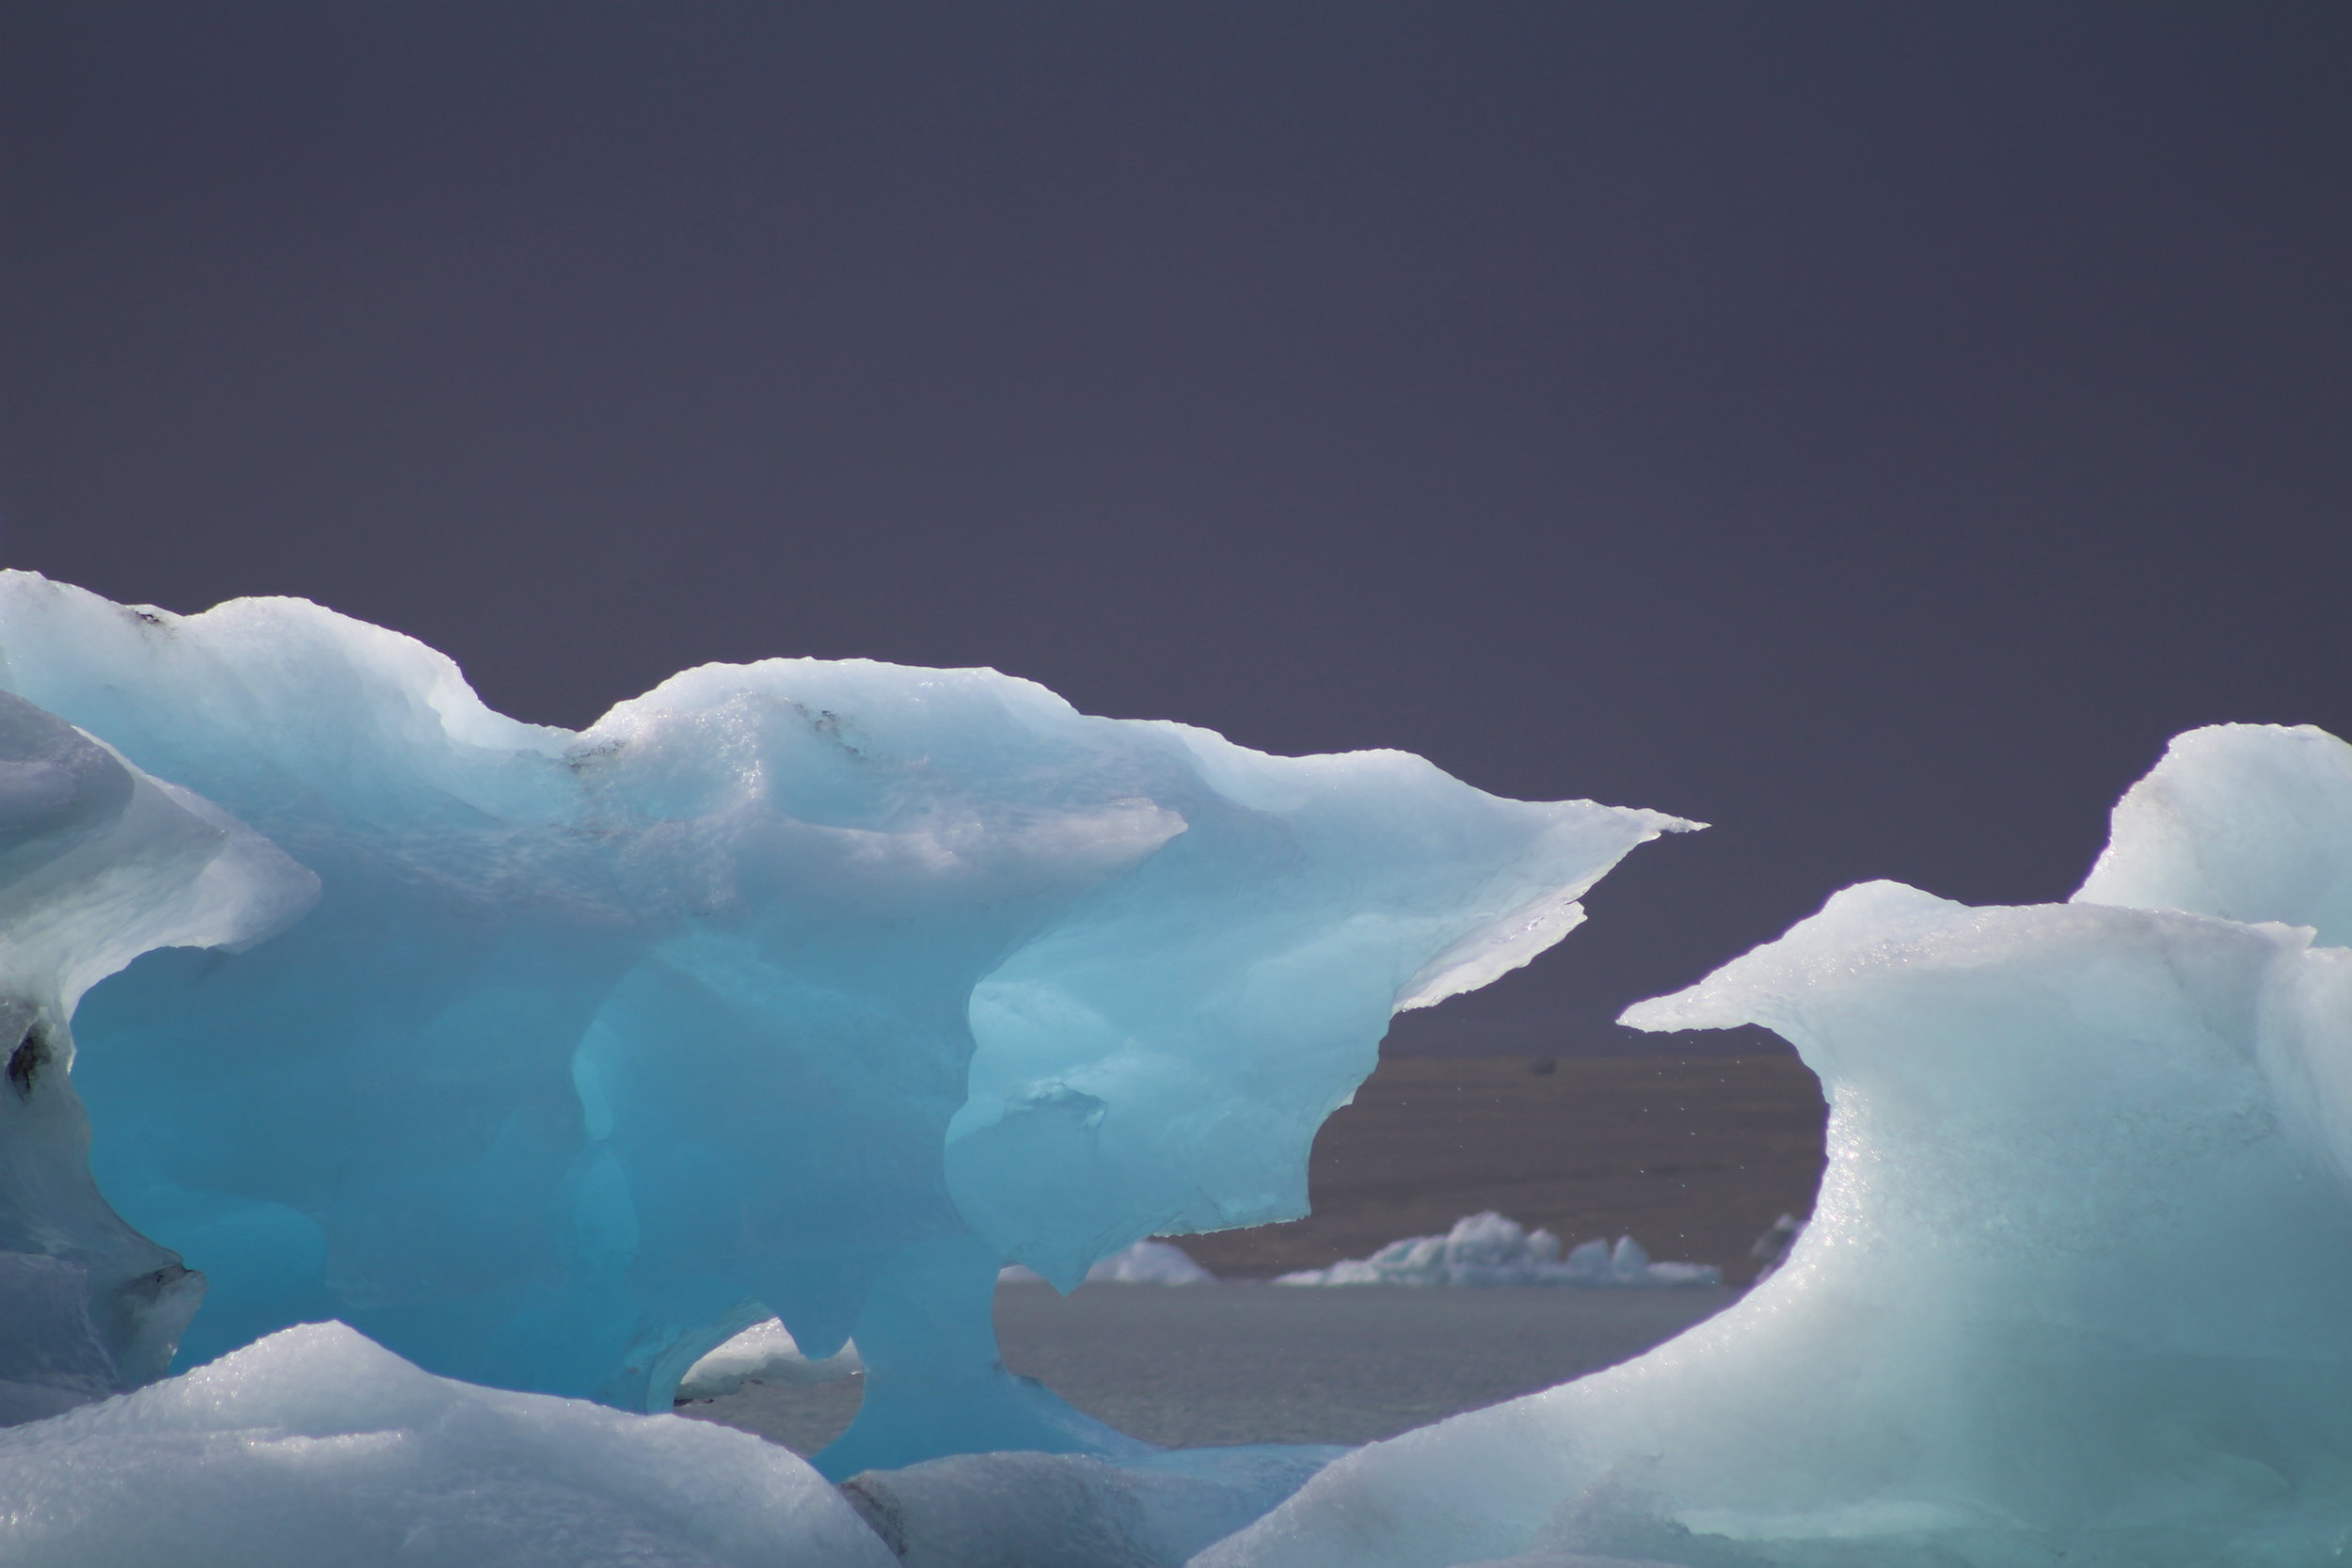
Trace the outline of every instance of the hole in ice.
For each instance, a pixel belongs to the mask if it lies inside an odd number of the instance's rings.
[[[9,1056],[6,1071],[8,1082],[21,1097],[28,1099],[40,1076],[52,1061],[53,1052],[45,1034],[37,1025],[27,1030]]]

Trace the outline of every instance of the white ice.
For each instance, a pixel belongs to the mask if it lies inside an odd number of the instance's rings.
[[[1530,1568],[1605,1558],[1719,1568],[2304,1568],[2341,1560],[2352,1528],[2352,936],[2344,870],[2352,862],[2352,749],[2316,731],[2240,727],[2187,735],[2118,808],[2112,846],[2075,903],[1975,910],[1885,881],[1849,889],[1782,938],[1627,1019],[1661,1030],[1764,1023],[1786,1037],[1821,1078],[1830,1104],[1829,1165],[1817,1207],[1782,1268],[1729,1309],[1631,1364],[1363,1449],[1327,1468],[1279,1511],[1197,1559],[1197,1568],[1400,1568],[1505,1560]]]
[[[1546,1228],[1530,1231],[1497,1212],[1486,1212],[1460,1219],[1446,1235],[1408,1238],[1387,1244],[1367,1259],[1343,1260],[1324,1269],[1298,1271],[1278,1276],[1274,1283],[1286,1286],[1408,1286],[1641,1288],[1712,1287],[1722,1283],[1719,1267],[1685,1262],[1654,1262],[1632,1237],[1621,1237],[1613,1245],[1599,1238],[1581,1243],[1563,1256],[1561,1241]]]
[[[733,1393],[748,1383],[776,1385],[811,1385],[835,1381],[864,1372],[865,1368],[851,1342],[831,1356],[813,1359],[803,1354],[780,1320],[770,1319],[738,1334],[695,1362],[679,1383],[676,1395],[679,1400],[712,1400]]]
[[[621,1413],[587,1402],[488,1389],[427,1374],[338,1323],[294,1327],[168,1382],[0,1433],[0,1561],[15,1568],[895,1568],[897,1560],[829,1483],[789,1450],[709,1422]]]

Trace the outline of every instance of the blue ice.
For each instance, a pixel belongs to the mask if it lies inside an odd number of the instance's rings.
[[[1140,1447],[1001,1369],[989,1311],[999,1266],[1015,1259],[1066,1288],[1139,1238],[1258,1224],[1303,1213],[1309,1142],[1370,1069],[1391,1014],[1483,984],[1538,954],[1581,919],[1578,897],[1635,844],[1689,824],[1647,811],[1493,799],[1404,753],[1271,757],[1177,723],[1089,718],[1037,685],[993,673],[794,659],[688,670],[579,733],[513,721],[484,707],[449,659],[411,640],[297,600],[242,600],[183,618],[14,573],[0,575],[0,684],[245,823],[318,879],[316,909],[247,950],[154,952],[82,1002],[75,1079],[96,1132],[90,1164],[115,1211],[210,1281],[179,1361],[186,1367],[303,1321],[338,1319],[435,1374],[657,1410],[698,1356],[771,1313],[813,1357],[854,1338],[869,1372],[860,1418],[822,1462],[830,1473],[1009,1447],[1131,1457]]]

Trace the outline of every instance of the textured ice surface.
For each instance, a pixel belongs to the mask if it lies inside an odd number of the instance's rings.
[[[1090,1456],[1010,1453],[954,1456],[891,1472],[872,1472],[850,1479],[843,1491],[908,1568],[1179,1568],[1194,1554],[1268,1512],[1346,1449],[1327,1446],[1277,1445],[1187,1449],[1113,1463]]]
[[[677,1400],[712,1400],[735,1392],[747,1382],[773,1385],[806,1385],[836,1381],[864,1372],[864,1365],[851,1343],[831,1356],[815,1360],[803,1354],[779,1319],[770,1319],[739,1333],[696,1361],[677,1386]]]
[[[135,1233],[105,1204],[87,1171],[88,1127],[70,1074],[74,1050],[70,1020],[87,989],[152,947],[225,944],[257,938],[298,913],[315,894],[315,879],[205,802],[141,773],[69,724],[16,698],[0,694],[0,1424],[35,1418],[159,1377],[203,1286],[172,1253]]]
[[[2351,751],[2315,732],[2244,728],[2189,735],[2118,810],[2115,841],[2079,903],[1971,910],[1891,882],[1850,888],[1788,934],[1677,995],[1634,1007],[1628,1022],[1660,1029],[1769,1024],[1820,1074],[1832,1108],[1828,1168],[1818,1207],[1780,1271],[1722,1314],[1634,1363],[1359,1450],[1249,1530],[1202,1554],[1200,1568],[1576,1561],[1580,1553],[1717,1568],[2201,1568],[2337,1562],[2352,1528],[2352,953],[2269,917],[2327,924],[2352,829]]]
[[[1602,1239],[1584,1242],[1562,1256],[1561,1241],[1545,1228],[1530,1232],[1501,1213],[1486,1212],[1459,1220],[1446,1235],[1409,1238],[1387,1244],[1369,1259],[1344,1260],[1325,1269],[1299,1271],[1278,1276],[1273,1283],[1289,1286],[1556,1286],[1596,1288],[1714,1287],[1722,1283],[1719,1267],[1683,1262],[1653,1262],[1632,1237],[1621,1237],[1613,1247]]]
[[[2156,768],[2130,790],[2115,809],[2110,841],[2074,901],[2191,911],[2248,922],[2272,921],[2314,927],[2323,945],[2352,945],[2352,746],[2317,728],[2224,724],[2177,736]]]
[[[515,722],[485,709],[447,659],[409,640],[295,600],[239,600],[195,617],[130,610],[24,573],[0,575],[0,682],[239,816],[322,879],[319,907],[278,938],[239,955],[150,957],[87,1000],[78,1081],[98,1132],[92,1168],[123,1217],[211,1277],[182,1365],[298,1321],[338,1318],[433,1371],[489,1384],[664,1409],[686,1369],[735,1332],[773,1313],[819,1358],[853,1335],[870,1371],[860,1420],[824,1462],[837,1471],[996,1446],[1126,1452],[1133,1447],[997,1366],[989,1312],[999,1264],[1014,1258],[1066,1288],[1136,1239],[1299,1214],[1312,1132],[1371,1068],[1387,1019],[1524,963],[1581,918],[1576,897],[1634,844],[1680,823],[1647,812],[1494,800],[1401,752],[1278,759],[1178,724],[1089,719],[1036,685],[991,673],[796,660],[689,670],[579,734]]]
[[[583,1402],[487,1389],[429,1375],[339,1324],[292,1328],[207,1366],[132,1394],[0,1433],[0,1560],[13,1568],[893,1568],[894,1557],[809,1465],[784,1449],[707,1422],[626,1414]]]
[[[1087,1283],[1145,1284],[1184,1286],[1216,1283],[1216,1276],[1174,1243],[1146,1239],[1094,1263],[1084,1275]],[[1025,1266],[1016,1264],[1000,1271],[1000,1283],[1042,1283],[1042,1277]]]

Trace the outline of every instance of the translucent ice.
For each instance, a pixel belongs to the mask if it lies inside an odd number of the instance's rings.
[[[84,1568],[147,1563],[190,1568],[893,1568],[897,1560],[815,1469],[785,1449],[707,1422],[623,1414],[584,1402],[481,1388],[426,1374],[339,1324],[293,1328],[196,1370],[111,1401],[0,1433],[0,1559],[13,1568]]]
[[[1682,823],[1644,811],[1495,800],[1399,752],[1278,759],[1177,724],[1087,718],[1036,685],[990,673],[795,660],[686,671],[576,736],[487,711],[441,655],[298,600],[242,600],[190,617],[127,609],[23,573],[0,575],[0,682],[247,820],[322,879],[319,907],[279,938],[225,959],[167,953],[142,961],[85,1003],[80,1085],[98,1131],[92,1167],[122,1215],[211,1276],[183,1365],[298,1321],[337,1318],[438,1374],[663,1409],[683,1371],[737,1330],[773,1314],[819,1359],[853,1334],[870,1373],[858,1423],[823,1462],[836,1472],[983,1447],[1131,1452],[1134,1447],[997,1366],[989,1307],[1009,1257],[1065,1287],[1140,1237],[1258,1223],[1301,1213],[1309,1141],[1370,1068],[1390,1013],[1481,984],[1544,949],[1581,918],[1578,895],[1634,844]]]
[[[1602,1557],[1719,1568],[2198,1568],[2334,1562],[2352,1529],[2352,950],[2312,945],[2311,922],[2331,936],[2352,829],[2351,751],[2319,732],[2236,729],[2188,736],[2118,810],[2115,841],[2077,903],[1971,910],[1891,882],[1848,889],[1786,936],[1627,1019],[1650,1029],[1769,1024],[1820,1074],[1833,1111],[1820,1201],[1782,1268],[1733,1307],[1636,1362],[1368,1448],[1332,1465],[1278,1512],[1197,1560],[1200,1568],[1421,1565],[1506,1560],[1529,1568]]]
[[[308,874],[204,801],[142,773],[69,724],[14,697],[0,695],[0,1424],[33,1418],[159,1377],[203,1287],[174,1254],[135,1233],[105,1204],[87,1171],[88,1127],[70,1074],[75,1050],[69,1022],[87,989],[149,949],[167,945],[222,945],[257,938],[298,913],[316,891]]]
[[[1390,1243],[1368,1259],[1345,1260],[1324,1269],[1299,1271],[1276,1277],[1275,1284],[1290,1286],[1558,1286],[1597,1288],[1709,1287],[1721,1284],[1721,1270],[1713,1266],[1680,1262],[1654,1262],[1631,1237],[1621,1237],[1614,1246],[1598,1239],[1581,1243],[1563,1258],[1560,1239],[1541,1227],[1531,1232],[1499,1212],[1488,1212],[1460,1219],[1446,1235],[1409,1238]]]
[[[2352,946],[2352,746],[2317,728],[2224,724],[2177,736],[2154,770],[2132,788],[2116,808],[2110,842],[2075,901],[2191,911],[2248,922],[2272,921],[2314,927],[2322,944]]]

